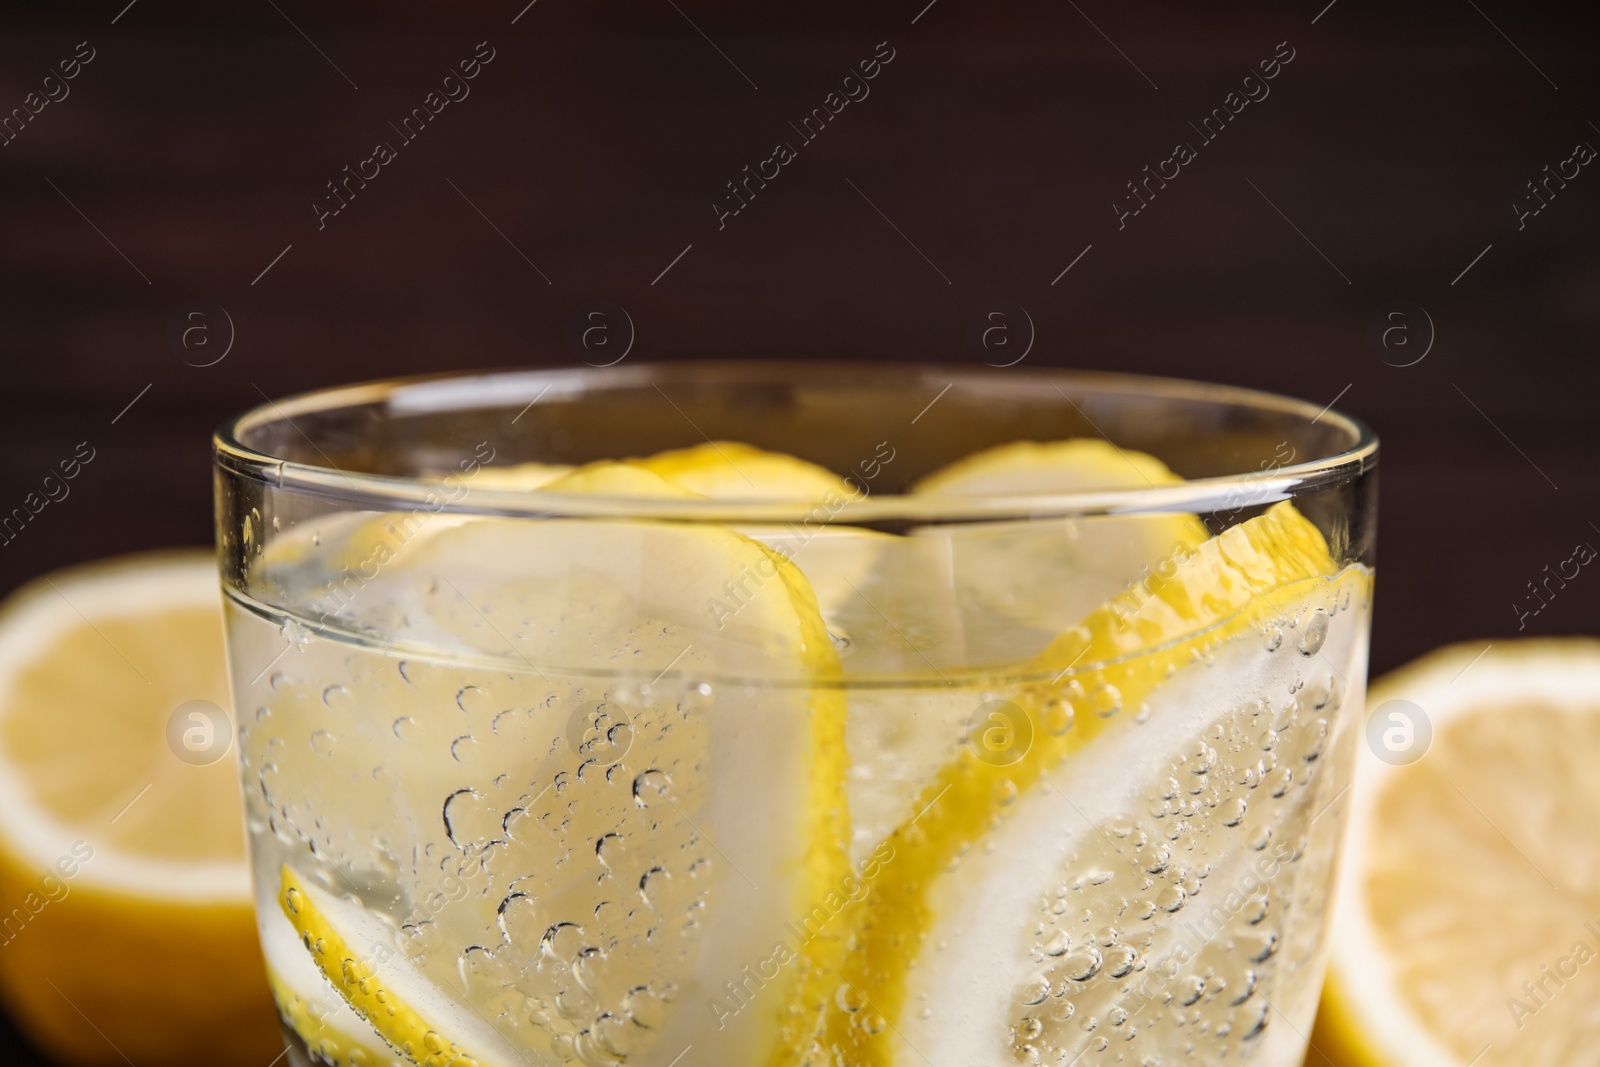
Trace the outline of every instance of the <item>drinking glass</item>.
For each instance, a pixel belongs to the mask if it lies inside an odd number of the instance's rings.
[[[380,382],[274,401],[224,426],[215,440],[218,539],[243,792],[260,933],[293,1060],[339,1063],[952,1067],[1007,1063],[1300,1063],[1323,975],[1330,888],[1363,703],[1374,544],[1376,439],[1339,412],[1242,388],[1044,369],[750,362],[519,371]]]

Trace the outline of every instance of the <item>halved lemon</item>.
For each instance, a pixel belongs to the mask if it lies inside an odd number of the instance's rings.
[[[1595,891],[1596,848],[1593,824],[1600,800],[1593,768],[1600,759],[1600,641],[1591,638],[1477,641],[1443,648],[1381,679],[1372,687],[1357,779],[1349,798],[1350,822],[1334,929],[1332,963],[1313,1045],[1339,1063],[1377,1067],[1457,1067],[1467,1064],[1573,1064],[1591,1061],[1600,1037],[1589,971],[1600,957],[1600,908]]]
[[[724,527],[641,521],[481,519],[438,531],[371,584],[246,692],[264,708],[244,750],[252,816],[277,831],[257,838],[257,876],[299,936],[269,949],[269,959],[291,949],[315,963],[317,988],[277,971],[302,999],[331,985],[364,1026],[354,1036],[405,1051],[498,1064],[524,1053],[599,1062],[651,1056],[667,1062],[686,1048],[724,1062],[761,1062],[789,1033],[788,1005],[806,1000],[808,971],[775,946],[847,874],[844,727],[837,658],[804,575],[782,556]],[[581,468],[546,487],[552,490],[693,495],[636,466],[609,464]],[[274,631],[241,611],[233,620],[235,648],[258,644]],[[742,574],[755,576],[732,611],[714,604]],[[843,931],[827,930],[812,940],[824,959]]]
[[[64,1060],[88,1065],[192,1061],[261,1067],[281,1050],[251,916],[230,717],[215,557],[198,550],[130,556],[45,576],[17,593],[0,610],[0,907],[0,986],[16,1020],[41,1047]]]
[[[850,945],[817,1037],[823,1047],[853,1064],[1063,1062],[1153,1029],[1129,1054],[1175,1056],[1202,1042],[1217,1059],[1263,1030],[1262,1000],[1249,1000],[1259,980],[1303,1019],[1314,1004],[1317,970],[1287,950],[1269,979],[1264,964],[1286,939],[1275,921],[1226,940],[1232,952],[1212,969],[1177,970],[1149,1019],[1125,1027],[1133,1013],[1123,1006],[1140,960],[1157,961],[1184,935],[1175,914],[1213,878],[1250,885],[1223,919],[1238,920],[1245,899],[1270,898],[1279,909],[1319,875],[1281,876],[1265,896],[1254,861],[1273,839],[1307,837],[1319,806],[1337,793],[1336,775],[1316,773],[1342,686],[1338,673],[1364,650],[1366,572],[1337,572],[1321,533],[1288,504],[1281,504],[1197,547],[1166,580],[1126,592],[1059,637],[1032,663],[1036,684],[994,703],[992,719],[921,789],[916,813],[889,836],[866,902],[851,912]],[[1292,1049],[1297,1038],[1287,1029],[1269,1043]],[[1290,640],[1262,638],[1275,625],[1289,630]]]

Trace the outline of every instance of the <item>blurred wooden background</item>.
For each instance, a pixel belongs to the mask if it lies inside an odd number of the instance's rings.
[[[451,5],[98,1],[86,4],[9,4],[0,22],[0,114],[23,104],[85,41],[94,56],[0,151],[0,516],[11,511],[86,440],[96,458],[0,550],[0,591],[74,560],[210,538],[209,431],[229,414],[275,396],[350,380],[453,368],[576,363],[568,326],[588,300],[625,307],[638,331],[629,361],[721,356],[975,362],[968,325],[991,304],[1025,307],[1037,330],[1026,364],[1112,368],[1246,384],[1340,405],[1383,437],[1380,578],[1373,665],[1382,671],[1445,641],[1513,636],[1526,583],[1600,533],[1596,344],[1600,323],[1600,167],[1543,187],[1544,209],[1520,221],[1514,203],[1536,206],[1526,186],[1600,138],[1594,27],[1566,8],[1473,2],[1187,5],[897,3],[744,5],[718,0],[483,0]],[[722,230],[713,206],[746,165],[756,166],[883,41],[895,58]],[[432,91],[485,41],[495,58],[322,229],[312,206]],[[1192,129],[1283,43],[1295,56],[1212,144]],[[1579,581],[1526,624],[1526,634],[1596,633],[1595,594]],[[1182,140],[1198,155],[1120,230],[1114,205]],[[1436,334],[1424,360],[1427,325],[1408,309],[1409,348],[1374,346],[1370,324],[1398,299],[1424,309]],[[174,324],[202,301],[212,347],[177,345]]]

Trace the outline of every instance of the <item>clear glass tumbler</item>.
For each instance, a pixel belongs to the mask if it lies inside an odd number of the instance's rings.
[[[216,437],[218,533],[242,782],[262,942],[294,1059],[342,1063],[941,1067],[1020,1063],[1300,1063],[1323,974],[1328,900],[1364,693],[1375,523],[1375,438],[1337,411],[1246,390],[1117,375],[890,365],[704,363],[455,376],[362,385],[271,403],[225,426]]]

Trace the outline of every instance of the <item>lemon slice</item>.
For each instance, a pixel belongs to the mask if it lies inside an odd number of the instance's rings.
[[[557,492],[586,493],[626,496],[699,498],[702,494],[671,481],[640,463],[625,461],[600,461],[575,468],[543,485],[544,491]]]
[[[1333,956],[1314,1044],[1345,1063],[1438,1065],[1579,1063],[1591,1058],[1599,1032],[1586,973],[1600,949],[1600,917],[1593,905],[1595,783],[1592,768],[1600,753],[1600,640],[1578,638],[1470,643],[1443,648],[1377,681],[1370,695],[1340,883]]]
[[[781,556],[726,528],[675,523],[593,520],[512,521],[486,518],[442,530],[376,579],[339,614],[308,628],[269,675],[244,690],[265,709],[243,752],[251,816],[276,831],[255,839],[258,892],[289,867],[328,944],[339,937],[367,980],[394,1005],[397,1030],[337,982],[341,997],[395,1048],[428,1027],[460,1055],[499,1063],[508,1048],[534,1057],[670,1059],[688,1047],[722,1062],[761,1062],[781,1039],[808,972],[774,946],[845,876],[844,702],[832,688],[839,664],[803,574]],[[642,468],[611,464],[579,469],[548,489],[690,495]],[[234,647],[263,662],[284,645],[270,612],[242,602],[231,620]],[[745,571],[759,578],[737,611],[720,616],[709,604]],[[811,950],[827,958],[840,931],[817,931]],[[278,972],[301,998],[317,992]],[[468,1033],[473,1018],[490,1030]]]
[[[278,902],[319,970],[356,1013],[411,1063],[459,1067],[501,1067],[516,1062],[519,1053],[468,1006],[459,1003],[403,963],[390,962],[380,971],[369,962],[369,952],[387,942],[388,932],[377,919],[359,907],[317,890],[286,866],[282,870]]]
[[[783,525],[742,525],[739,532],[763,542],[798,564],[812,586],[825,619],[832,623],[869,575],[890,537],[839,523],[851,503],[862,498],[862,490],[827,469],[789,455],[764,451],[743,443],[722,440],[633,461],[675,485],[711,499],[816,501],[814,509],[800,521]]]
[[[803,521],[782,526],[748,525],[738,529],[795,562],[813,587],[821,614],[841,652],[841,665],[851,677],[928,677],[932,663],[963,664],[965,653],[960,617],[950,596],[947,546],[933,541],[894,536],[837,522],[864,493],[833,472],[790,456],[726,440],[633,461],[680,486],[714,498],[815,500],[818,504]],[[939,688],[861,687],[850,692],[847,736],[850,759],[848,795],[852,834],[850,857],[856,865],[866,864],[889,831],[912,813],[918,786],[942,763],[976,701],[970,690]],[[719,601],[719,611],[733,610],[745,593],[737,586]]]
[[[457,475],[469,487],[511,490],[531,490],[541,488],[573,471],[572,465],[529,462],[504,467],[480,466],[471,475]]]
[[[1206,747],[1257,739],[1273,723],[1302,730],[1305,748],[1283,779],[1297,781],[1290,816],[1266,800],[1245,802],[1263,809],[1261,830],[1308,823],[1332,777],[1306,773],[1340,682],[1314,674],[1304,702],[1266,708],[1239,703],[1276,683],[1284,694],[1329,639],[1331,620],[1353,594],[1363,597],[1339,625],[1333,667],[1364,648],[1365,571],[1338,581],[1321,532],[1285,503],[1198,546],[1170,580],[1124,593],[1057,638],[1032,665],[1040,685],[997,704],[996,744],[984,730],[922,788],[918,811],[883,843],[886,855],[866,903],[852,913],[851,951],[839,973],[817,1039],[855,1065],[910,1064],[935,1053],[955,1063],[1002,1062],[1029,1056],[1066,1060],[1107,1035],[1084,1032],[1087,1019],[1048,1018],[1029,1010],[1042,1004],[1072,1015],[1072,1002],[1055,996],[1072,977],[1052,974],[1050,995],[1026,1004],[1040,984],[1040,969],[1059,959],[1087,980],[1104,971],[1107,980],[1082,996],[1115,999],[1128,969],[1104,967],[1113,947],[1136,958],[1174,936],[1171,905],[1197,893],[1205,859],[1189,863],[1179,845],[1214,854],[1216,866],[1246,866],[1259,833],[1237,832],[1219,812],[1212,841],[1145,830],[1157,811],[1175,817],[1157,830],[1203,817],[1190,796],[1164,788],[1163,772],[1176,763],[1193,779],[1223,757]],[[1098,853],[1120,836],[1147,876],[1132,881]],[[1301,636],[1282,655],[1266,650],[1261,630],[1280,618]],[[1169,1017],[1167,1037],[1143,1042],[1173,1055],[1195,1038]],[[1045,924],[1067,913],[1100,916],[1101,928],[1048,931]],[[1229,751],[1230,788],[1238,788],[1248,758]],[[1315,994],[1314,965],[1291,985]],[[1113,846],[1109,861],[1129,863]]]
[[[0,983],[13,1016],[39,1045],[64,1060],[86,1063],[121,1062],[117,1049],[142,1062],[188,1059],[259,1066],[280,1049],[255,941],[228,719],[206,719],[228,706],[215,562],[209,552],[189,551],[133,556],[52,574],[15,593],[0,611],[0,902]],[[198,719],[182,718],[172,733],[169,718],[190,700],[211,702]]]
[[[1136,581],[1165,574],[1209,535],[1196,516],[1143,514],[969,524],[924,528],[918,534],[947,540],[957,602],[965,618],[970,660],[975,663],[1006,663],[1030,657],[1053,638]],[[1056,493],[1169,485],[1182,481],[1156,458],[1094,439],[1076,439],[1052,442],[1016,442],[977,453],[920,480],[914,492],[955,497]]]
[[[286,529],[258,530],[259,516],[252,516],[244,533],[247,545],[261,540],[259,559],[252,561],[258,581],[286,587],[284,594],[296,600],[310,592],[303,588],[292,588],[295,574],[324,573],[324,592],[334,597],[364,583],[364,576],[409,554],[416,545],[441,530],[473,521],[471,516],[443,512],[444,505],[467,499],[475,488],[503,491],[529,491],[543,488],[573,472],[573,466],[531,462],[501,467],[477,466],[470,470],[432,476],[438,487],[420,506],[408,512],[378,512],[344,511],[301,519]]]
[[[736,500],[784,499],[789,500],[822,500],[832,494],[859,495],[845,480],[827,469],[789,455],[765,451],[743,443],[728,441],[708,442],[701,445],[659,453],[633,462],[688,490],[713,499]]]
[[[1050,442],[1016,441],[974,453],[919,480],[913,490],[923,495],[970,496],[1064,493],[1093,489],[1130,488],[1165,485],[1180,481],[1160,460],[1145,453],[1118,447],[1101,439],[1077,438]]]

